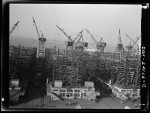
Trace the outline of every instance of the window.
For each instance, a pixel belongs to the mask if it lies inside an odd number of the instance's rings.
[[[63,96],[63,93],[60,93],[60,96]]]
[[[80,95],[81,94],[77,93],[73,95],[76,97],[79,97]]]
[[[86,96],[86,93],[84,93],[83,96]]]
[[[125,90],[120,91],[124,93],[127,91]]]
[[[65,96],[65,93],[62,93],[62,96]]]
[[[69,97],[69,93],[68,92],[66,96]]]
[[[69,90],[68,92],[73,92],[73,90]]]
[[[87,90],[84,90],[84,92],[87,92]]]
[[[60,92],[65,92],[67,90],[60,90]]]
[[[58,92],[58,89],[53,89],[54,92]]]
[[[72,92],[71,94],[70,92],[70,96],[73,96]]]
[[[75,90],[75,92],[80,92],[80,90]]]

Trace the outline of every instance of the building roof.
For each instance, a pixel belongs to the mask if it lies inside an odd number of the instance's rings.
[[[125,90],[129,89],[133,89],[133,87],[127,86],[129,87],[126,87],[122,85],[120,85],[116,83],[116,84],[113,85],[121,89],[127,89]],[[136,86],[135,88],[138,89],[141,87]]]

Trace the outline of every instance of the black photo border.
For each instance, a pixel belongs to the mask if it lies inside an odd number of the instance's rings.
[[[127,110],[132,112],[135,111],[149,111],[149,68],[148,70],[150,60],[149,59],[149,47],[150,49],[149,42],[149,3],[135,3],[131,2],[126,3],[116,2],[112,3],[112,2],[96,2],[89,1],[85,2],[79,1],[55,1],[40,1],[30,0],[32,1],[26,0],[13,0],[8,0],[2,2],[2,27],[1,48],[2,52],[1,57],[1,105],[2,103],[1,107],[2,111],[27,111],[25,110],[33,111],[42,110],[47,111],[51,111],[50,109],[10,109],[9,106],[9,75],[8,71],[9,67],[9,61],[8,63],[9,55],[9,4],[35,4],[33,3],[40,4],[65,4],[67,3],[72,4],[76,3],[74,4],[121,4],[130,5],[128,4],[135,5],[140,5],[142,6],[141,11],[142,9],[141,28],[141,109],[137,110]],[[108,111],[112,112],[114,110],[106,110],[102,109],[98,110],[84,110],[80,109],[82,110],[73,110],[74,111],[81,111],[79,112],[86,111],[93,111],[91,112],[101,111],[108,112]],[[73,111],[66,109],[68,110],[60,109],[62,110],[56,109],[52,110],[53,111]],[[116,110],[115,111],[123,112],[126,110]],[[3,101],[2,102],[2,97],[5,100]]]

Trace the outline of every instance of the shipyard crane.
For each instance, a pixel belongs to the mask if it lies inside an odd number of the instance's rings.
[[[139,47],[136,43],[137,43],[137,42],[140,38],[141,37],[137,37],[137,40],[133,43],[132,47],[132,49],[134,45],[137,45]]]
[[[62,29],[58,26],[56,24],[56,26],[68,39],[67,46],[67,50],[72,50],[73,48],[73,41],[71,37],[72,36],[69,36],[65,31],[64,33],[64,29]]]
[[[9,35],[11,35],[17,26],[19,22],[19,21],[15,24],[14,24],[13,28],[10,30]]]
[[[134,44],[138,45],[136,44],[140,37],[137,37],[137,40],[133,43],[132,47],[132,49],[134,45],[136,45]],[[139,52],[139,45],[137,49],[138,50],[137,53]],[[137,50],[133,51],[133,52],[137,52],[135,51]]]
[[[84,42],[83,35],[82,35],[83,30],[81,32],[79,32],[79,34],[76,37],[73,42],[73,44],[81,43],[80,44],[82,43],[82,46],[83,46],[83,50],[85,47],[88,47],[88,43],[87,42]],[[75,42],[77,38],[79,37],[78,41],[77,42]],[[82,42],[81,42],[81,39],[82,39]],[[80,36],[80,37],[79,36]]]
[[[45,39],[43,33],[40,35],[39,31],[36,24],[34,17],[33,18],[33,22],[38,36],[39,41],[39,45],[37,51],[37,58],[40,57],[45,57],[45,50],[44,45],[46,41],[46,37]]]
[[[83,37],[82,32],[78,40],[75,44],[75,48],[79,48],[83,50],[87,47],[88,47],[88,43],[86,41],[85,43]]]
[[[93,40],[97,45],[99,44],[92,34],[86,29],[86,30]]]
[[[55,26],[68,38],[68,40],[72,42],[73,41],[70,35],[67,34],[64,30],[65,29],[61,29],[58,25]]]
[[[102,38],[103,40],[102,36],[99,42],[94,38],[94,36],[89,32],[90,31],[86,29],[86,30],[96,44],[97,50],[101,50],[99,51],[103,52],[105,47],[106,47],[106,43],[104,42],[102,42]]]
[[[64,30],[65,29],[61,29],[57,24],[56,26],[68,39],[67,49],[69,49],[70,46],[72,50],[73,48],[73,47],[75,43],[75,42],[80,35],[83,31],[83,30],[80,32],[79,33],[75,38],[74,40],[72,39],[70,35],[67,34]]]
[[[127,46],[129,52],[130,50],[130,53],[134,45],[136,45],[138,48],[139,50],[139,45],[135,44],[137,43],[137,41],[141,38],[139,37],[138,36],[135,42],[128,34],[124,34],[133,42],[133,45],[129,44],[131,45]]]
[[[35,20],[33,16],[33,21],[37,34],[39,39],[44,38],[44,34],[42,32],[40,36],[40,34],[35,21]]]
[[[133,45],[137,45],[135,46],[139,47],[135,42],[128,34],[124,34],[134,43],[136,44]],[[137,37],[137,41],[136,42],[138,41],[140,37]]]

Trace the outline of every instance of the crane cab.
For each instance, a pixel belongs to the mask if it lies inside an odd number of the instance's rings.
[[[73,42],[72,41],[68,41],[67,44],[67,50],[72,50],[73,48]]]
[[[68,41],[67,44],[67,46],[73,46],[73,42],[72,41]]]
[[[88,47],[88,43],[86,41],[84,44],[84,47]]]
[[[44,42],[46,42],[46,38],[39,38],[39,41]]]

